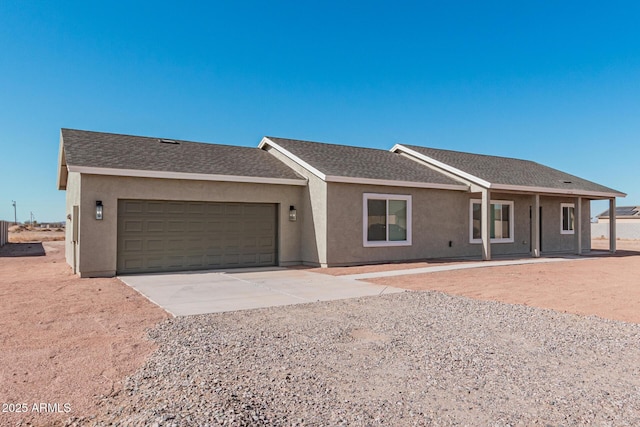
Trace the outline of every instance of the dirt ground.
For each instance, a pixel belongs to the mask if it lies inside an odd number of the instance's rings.
[[[64,258],[64,241],[41,243],[12,243],[0,249],[0,390],[0,403],[4,412],[0,412],[0,425],[15,425],[20,421],[37,425],[56,425],[71,416],[85,416],[95,412],[96,396],[107,395],[118,389],[124,377],[135,372],[154,349],[152,343],[146,339],[145,330],[166,318],[168,314],[116,279],[81,279],[73,275]],[[15,413],[15,409],[26,409],[26,413]]]
[[[73,275],[64,258],[64,242],[9,244],[0,251],[0,404],[26,404],[27,413],[0,413],[0,425],[14,425],[20,421],[40,425],[56,425],[71,416],[78,417],[90,416],[98,410],[97,397],[120,390],[122,380],[140,367],[155,348],[146,338],[145,330],[168,317],[165,312],[116,279],[80,279]],[[640,323],[640,241],[619,241],[619,254],[612,256],[599,256],[573,261],[463,270],[375,279],[370,281],[413,290],[433,290],[480,299],[535,306],[561,311]],[[354,274],[369,271],[428,266],[434,262],[413,263],[317,270],[331,274]],[[608,240],[594,240],[593,248],[608,249]],[[46,413],[33,411],[42,407],[45,402]],[[22,238],[29,241],[28,234],[22,234]]]
[[[61,241],[65,240],[65,233],[64,229],[57,228],[49,229],[33,228],[22,226],[13,226],[9,228],[10,233],[9,236],[9,242],[14,243],[40,242]]]
[[[609,319],[640,323],[640,241],[618,241],[616,255],[604,254],[565,262],[530,264],[501,267],[483,268],[372,279],[367,281],[414,290],[433,290],[483,300],[492,300],[515,304],[520,304],[584,315],[594,315]],[[591,246],[595,249],[609,249],[609,240],[594,240]],[[366,272],[369,267],[352,267],[348,273],[342,268],[339,274],[354,274]]]

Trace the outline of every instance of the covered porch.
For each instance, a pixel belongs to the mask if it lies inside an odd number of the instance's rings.
[[[571,200],[571,203],[562,203],[559,200],[561,216],[559,233],[573,236],[573,254],[582,255],[584,251],[583,242],[583,231],[586,227],[590,227],[590,223],[585,223],[584,215],[590,216],[590,212],[583,212],[585,201],[589,202],[593,200],[608,200],[612,214],[609,225],[611,235],[609,246],[610,253],[616,253],[616,218],[615,214],[616,196],[608,194],[582,194],[541,191],[516,190],[505,188],[472,186],[470,191],[479,195],[479,206],[480,214],[478,219],[479,225],[479,235],[482,259],[486,261],[492,260],[492,245],[496,244],[495,230],[499,227],[498,220],[503,224],[502,218],[496,220],[495,204],[491,196],[499,193],[501,198],[506,194],[516,194],[530,198],[529,220],[530,226],[530,256],[538,259],[542,254],[542,210],[541,197]],[[514,229],[511,225],[511,234]]]

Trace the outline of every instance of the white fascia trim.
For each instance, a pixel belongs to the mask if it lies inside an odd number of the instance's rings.
[[[448,190],[467,191],[469,190],[468,186],[461,184],[460,185],[452,184],[425,183],[409,181],[401,181],[378,179],[366,178],[348,177],[327,175],[325,179],[326,182],[346,183],[355,184],[374,185],[398,187],[424,188]]]
[[[320,171],[309,164],[274,142],[267,137],[263,137],[263,138],[257,148],[264,149],[265,144],[270,146],[288,158],[306,169],[324,181],[326,180],[326,175]]]
[[[136,170],[111,168],[104,168],[77,166],[68,166],[69,172],[77,172],[83,174],[106,175],[113,176],[136,177],[168,179],[196,180],[203,181],[235,182],[244,183],[276,184],[283,185],[290,185],[307,186],[307,181],[303,179],[269,178],[245,176],[205,174],[159,171]]]
[[[470,181],[484,188],[491,188],[491,183],[461,170],[451,166],[406,147],[400,144],[397,144],[392,147],[391,152],[401,151],[407,154],[423,161],[427,163],[445,170],[455,175]]]
[[[603,198],[622,197],[626,197],[625,193],[614,192],[612,193],[607,192],[587,191],[566,189],[559,189],[540,187],[533,187],[513,185],[500,184],[496,185],[492,185],[490,189],[494,190],[515,191],[533,193],[546,193],[562,195],[596,197]]]

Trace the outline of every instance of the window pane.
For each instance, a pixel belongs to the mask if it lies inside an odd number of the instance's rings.
[[[499,218],[501,217],[499,211],[501,205],[492,204],[490,210],[491,214],[490,227],[490,239],[497,238],[501,238],[501,226]]]
[[[367,241],[386,241],[386,200],[367,199]]]
[[[511,239],[511,204],[492,203],[489,210],[489,227],[490,225],[489,235],[490,239]],[[475,240],[479,240],[482,238],[481,233],[482,227],[481,212],[482,210],[481,203],[472,203],[472,238]]]
[[[567,230],[574,230],[574,225],[575,217],[574,219],[575,213],[575,208],[573,207],[569,207],[569,229]]]
[[[574,231],[575,212],[575,208],[572,206],[562,206],[562,231]]]
[[[510,205],[504,204],[506,205],[502,205],[502,238],[510,238]]]
[[[389,238],[390,241],[403,241],[407,240],[407,202],[403,200],[389,200],[389,212],[388,216]]]
[[[481,239],[481,204],[477,203],[473,203],[473,239]]]

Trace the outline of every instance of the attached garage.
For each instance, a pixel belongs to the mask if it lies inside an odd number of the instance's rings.
[[[273,266],[277,264],[277,205],[264,203],[234,203],[182,201],[118,200],[117,274],[225,268]]]
[[[118,274],[127,274],[292,265],[301,264],[302,221],[291,219],[290,214],[302,205],[307,180],[268,152],[258,148],[243,147],[63,129],[60,144],[58,187],[66,191],[67,213],[66,259],[74,272],[82,277],[111,277]]]

